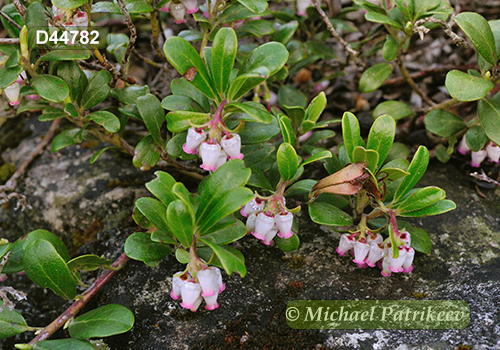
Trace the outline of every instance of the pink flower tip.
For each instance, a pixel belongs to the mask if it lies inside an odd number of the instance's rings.
[[[192,14],[197,12],[198,11],[198,7],[197,7],[193,9],[188,9],[187,12],[187,14]]]
[[[193,149],[188,148],[187,144],[185,142],[182,147],[185,153],[190,154],[196,154],[198,153],[198,149],[191,150]]]
[[[177,296],[174,292],[173,289],[170,294],[171,298],[175,300],[177,300],[181,298],[181,296]]]
[[[218,308],[220,306],[218,305],[220,304],[216,303],[213,305],[207,305],[206,304],[205,309],[212,311]]]
[[[284,234],[283,235],[280,231],[278,234],[279,237],[284,239],[288,239],[289,238],[293,235],[293,231],[288,232],[290,233]]]
[[[175,20],[173,21],[177,24],[181,24],[186,22],[186,20],[184,19],[180,20]]]
[[[407,269],[403,268],[403,273],[410,273],[413,269],[413,265],[412,265]]]
[[[15,101],[17,102],[10,102],[8,103],[12,106],[15,106],[20,104],[20,101]]]

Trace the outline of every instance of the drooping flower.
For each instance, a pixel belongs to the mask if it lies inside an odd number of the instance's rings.
[[[203,163],[199,166],[203,169],[209,171],[211,170],[214,171],[217,169],[216,165],[220,155],[221,150],[221,146],[218,144],[210,144],[206,142],[202,142],[199,149],[201,158],[202,158]]]
[[[471,166],[474,167],[479,168],[486,157],[487,155],[487,151],[483,149],[482,149],[477,152],[472,152],[471,155]]]
[[[20,101],[19,100],[20,88],[21,88],[20,84],[16,81],[7,87],[3,90],[6,96],[9,100],[9,104],[12,106],[19,105]]]

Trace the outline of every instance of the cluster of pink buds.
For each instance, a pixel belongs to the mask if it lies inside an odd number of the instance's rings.
[[[496,164],[500,164],[500,147],[493,142],[489,141],[484,148],[476,152],[471,152],[471,166],[474,167],[479,168],[482,162],[487,158],[492,162]],[[463,137],[458,147],[459,152],[464,155],[470,152],[470,148],[468,146],[466,142],[465,137]]]
[[[219,307],[217,300],[219,293],[225,290],[225,285],[222,281],[222,276],[220,270],[216,267],[211,267],[197,271],[195,278],[192,278],[189,273],[180,272],[174,275],[172,281],[172,289],[170,294],[172,298],[176,300],[182,298],[181,306],[194,312],[197,310],[203,300],[205,300],[207,310],[213,310]]]
[[[3,90],[5,94],[8,99],[11,106],[15,106],[20,104],[19,98],[20,96],[20,90],[22,85],[24,81],[27,77],[25,71],[23,71],[18,77],[15,82],[8,86]]]
[[[390,242],[384,243],[381,234],[374,234],[368,231],[368,234],[366,238],[359,237],[359,233],[349,234],[343,234],[340,239],[339,245],[335,250],[342,256],[349,252],[354,256],[354,261],[360,268],[373,267],[376,265],[382,269],[382,276],[390,276],[392,272],[396,273],[401,272],[408,273],[413,270],[413,261],[415,253],[414,249],[410,247],[411,239],[409,232],[405,231],[400,234],[399,239],[403,244],[398,247],[399,251],[399,256],[393,259],[393,250]]]
[[[174,18],[174,22],[177,24],[185,23],[185,18],[186,13],[188,14],[192,14],[198,11],[197,0],[182,0],[180,1],[170,1],[160,8],[160,11],[169,12]]]
[[[214,171],[229,159],[242,159],[244,154],[240,153],[241,147],[241,137],[237,134],[228,133],[218,141],[214,138],[208,138],[207,132],[200,128],[191,127],[188,131],[185,144],[183,146],[184,151],[189,154],[194,154],[199,153],[203,161],[200,167],[205,170],[210,171],[210,170]]]
[[[254,199],[244,206],[240,211],[243,216],[247,217],[246,227],[247,229],[247,233],[251,233],[255,237],[267,245],[273,245],[273,240],[276,235],[281,238],[288,239],[293,235],[292,227],[293,223],[293,214],[287,210],[284,204],[284,198],[282,197],[277,200],[261,198],[255,196]]]

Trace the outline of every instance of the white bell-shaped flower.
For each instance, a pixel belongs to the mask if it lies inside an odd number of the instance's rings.
[[[464,155],[470,152],[470,148],[468,146],[466,142],[466,136],[464,136],[461,140],[459,144],[458,149],[459,153],[463,154]]]
[[[486,158],[487,154],[486,150],[482,149],[477,152],[472,152],[471,155],[471,166],[474,167],[479,168],[484,160]]]
[[[226,136],[223,137],[221,141],[221,145],[225,152],[226,152],[230,159],[243,159],[244,155],[240,153],[241,147],[241,137],[237,134],[233,134],[231,138],[227,138]]]
[[[184,153],[185,152],[189,154],[194,154],[198,153],[198,148],[202,142],[206,139],[207,134],[205,131],[201,130],[202,131],[197,131],[194,127],[190,127],[188,131],[186,138],[186,142],[183,146]]]
[[[255,225],[257,217],[257,214],[254,213],[249,215],[246,222],[246,226],[247,234],[252,232],[255,231]]]
[[[385,253],[384,249],[380,248],[380,246],[376,243],[372,243],[370,246],[370,250],[367,256],[364,261],[368,266],[373,267],[377,264],[378,261],[384,257]]]
[[[265,239],[268,232],[274,227],[275,221],[274,217],[266,215],[266,214],[262,212],[257,215],[257,218],[255,224],[255,230],[252,234],[258,239],[264,240]]]
[[[273,240],[277,233],[278,233],[278,229],[275,227],[274,227],[264,236],[266,237],[262,240],[265,245],[270,245],[274,244]]]
[[[313,4],[311,0],[297,0],[296,4],[297,6],[297,15],[301,16],[305,16],[307,7],[313,6]]]
[[[354,259],[353,261],[358,264],[363,264],[365,259],[367,256],[370,250],[370,245],[364,242],[356,241],[354,244]]]
[[[216,166],[216,169],[223,165],[227,160],[227,154],[223,151],[225,150],[221,150],[219,154],[219,157],[215,166]]]
[[[210,144],[206,142],[202,142],[199,149],[201,158],[203,162],[200,167],[205,170],[210,171],[210,170],[215,171],[217,162],[219,159],[221,148],[220,144]]]
[[[495,143],[491,142],[490,141],[486,147],[486,150],[488,158],[493,162],[497,164],[499,164],[500,160],[500,147],[498,147]]]
[[[199,307],[198,299],[201,299],[201,296],[202,289],[199,283],[191,282],[187,281],[183,281],[181,287],[181,291],[182,301],[181,306],[188,309],[193,310],[197,309],[196,303]],[[199,301],[201,304],[201,300]]]
[[[21,85],[17,82],[14,82],[3,90],[6,96],[9,100],[9,104],[12,106],[19,105],[19,97]]]
[[[404,273],[408,273],[412,271],[413,269],[413,262],[415,253],[414,249],[410,247],[406,247],[406,252],[407,252],[405,260],[402,266],[403,270]]]
[[[188,14],[192,14],[198,11],[197,0],[181,0],[183,4],[186,8]]]
[[[287,213],[283,215],[279,214],[275,216],[275,220],[276,226],[279,231],[278,236],[282,238],[286,239],[290,238],[293,234],[292,230],[293,220],[293,215],[291,212],[287,212]]]
[[[181,3],[175,3],[171,2],[170,7],[170,12],[174,18],[174,23],[179,24],[185,23],[185,21],[186,21],[184,17],[186,13],[186,7]]]
[[[389,257],[388,259],[389,265],[389,270],[395,273],[398,273],[403,271],[403,264],[405,261],[407,253],[404,247],[400,247],[399,250],[399,254],[397,258],[393,258],[393,251],[391,248],[388,253]]]
[[[253,213],[257,213],[263,210],[265,205],[265,202],[259,199],[258,199],[256,195],[254,195],[254,198],[242,208],[240,212],[242,216],[247,217]]]
[[[337,253],[338,253],[343,256],[350,250],[355,247],[354,246],[354,242],[355,243],[354,239],[350,238],[350,234],[342,234],[339,242],[339,246],[336,249]]]
[[[181,288],[184,281],[180,278],[180,276],[182,273],[183,272],[179,272],[173,276],[172,281],[172,289],[170,295],[174,300],[180,299],[182,295],[181,292]]]

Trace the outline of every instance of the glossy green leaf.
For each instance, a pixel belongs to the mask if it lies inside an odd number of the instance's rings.
[[[80,6],[81,6],[87,2],[86,0],[53,0],[52,3],[55,6],[61,9],[74,9]]]
[[[420,146],[415,154],[409,167],[407,171],[411,174],[405,177],[404,177],[394,196],[394,201],[398,201],[400,199],[414,187],[424,174],[427,168],[429,161],[429,152],[425,146]]]
[[[52,143],[52,152],[54,153],[66,147],[73,145],[77,143],[81,143],[83,138],[83,133],[82,129],[75,128],[73,129],[65,130],[55,137]]]
[[[367,148],[371,150],[375,150],[378,154],[378,161],[375,168],[369,166],[370,170],[374,173],[381,167],[384,162],[391,149],[395,137],[396,129],[396,124],[393,118],[387,115],[379,117],[375,120],[370,130],[367,141]]]
[[[195,124],[200,124],[204,123],[210,119],[210,114],[194,112],[186,111],[177,111],[168,113],[166,117],[168,129],[172,132],[180,132],[187,129],[191,126],[189,122],[190,121]]]
[[[455,17],[454,20],[470,39],[476,49],[486,61],[492,64],[496,64],[496,54],[495,39],[492,31],[486,19],[478,13],[472,12],[462,12]]]
[[[353,219],[350,215],[333,205],[328,203],[315,201],[309,205],[309,215],[312,221],[319,224],[333,226],[347,226],[353,224]]]
[[[366,149],[360,146],[358,146],[353,149],[352,163],[356,163],[360,162],[365,163],[368,169],[374,174],[376,168],[379,161],[379,155],[377,151],[372,149]]]
[[[235,101],[242,97],[255,87],[267,79],[271,75],[269,69],[265,67],[257,67],[251,71],[243,74],[239,74],[231,83],[227,95],[228,101]]]
[[[478,106],[478,114],[480,122],[486,136],[497,145],[500,145],[500,102],[490,99],[485,98],[479,101]]]
[[[102,126],[107,132],[114,133],[118,132],[120,128],[120,122],[118,118],[112,113],[107,111],[101,110],[102,111],[97,111],[90,114],[85,118],[92,120],[97,124]]]
[[[386,40],[384,44],[382,52],[383,52],[383,56],[386,61],[390,62],[396,59],[397,53],[399,46],[398,42],[390,35],[386,35]]]
[[[342,119],[342,132],[344,143],[349,159],[352,161],[354,148],[358,146],[365,147],[365,144],[360,134],[360,128],[359,123],[355,115],[349,112],[345,112]]]
[[[5,67],[0,67],[0,89],[4,89],[10,85],[15,82],[19,75],[24,69],[24,67],[23,66],[19,66],[12,68],[8,68],[4,66]]]
[[[275,42],[270,42],[260,46],[251,52],[250,54],[242,64],[238,76],[250,72],[259,67],[266,67],[269,71],[271,76],[278,72],[283,67],[287,61],[289,54],[283,44]]]
[[[107,71],[100,71],[94,75],[94,76],[89,82],[83,93],[81,103],[81,107],[84,109],[88,109],[94,107],[106,99],[109,94],[111,90],[108,84],[111,83],[112,79],[111,74]]]
[[[391,74],[393,70],[393,66],[388,63],[379,63],[367,69],[362,75],[359,81],[359,88],[362,92],[366,93],[371,92],[377,89],[388,79]]]
[[[10,311],[8,307],[4,307],[3,311],[0,314],[0,339],[10,338],[16,335],[24,332],[31,329],[27,324],[25,320],[20,313],[15,310]],[[0,306],[3,306],[3,301],[0,299]]]
[[[168,205],[167,214],[167,221],[171,232],[173,232],[175,236],[186,248],[191,246],[193,238],[194,228],[194,213],[192,208],[182,200],[179,199],[172,202]]]
[[[231,191],[236,188],[244,186],[250,177],[251,171],[244,166],[244,161],[235,159],[227,162],[217,169],[210,177],[207,181],[201,194],[200,202],[197,209],[195,217],[197,218],[196,226],[200,226],[200,224],[206,220],[212,209],[216,207],[221,200]]]
[[[151,240],[151,234],[144,232],[135,232],[125,240],[124,251],[129,258],[140,261],[154,261],[162,259],[171,253],[170,248],[165,244],[155,242]]]
[[[262,12],[266,10],[268,6],[268,4],[266,0],[237,0],[240,4],[244,6],[254,13],[258,13]]]
[[[414,113],[413,109],[403,102],[397,101],[386,101],[377,105],[377,106],[374,110],[372,115],[374,119],[386,114],[392,117],[396,121],[410,116]]]
[[[68,339],[47,340],[36,342],[32,350],[65,350],[69,349],[74,350],[95,350],[94,346],[90,342],[77,339],[68,338]]]
[[[407,217],[423,217],[442,214],[452,210],[456,209],[456,205],[453,201],[449,200],[443,199],[430,206],[426,207],[422,209],[403,213],[399,214],[400,216]],[[414,243],[412,242],[412,247]],[[412,241],[413,241],[413,236],[412,237]]]
[[[165,142],[161,135],[161,127],[165,120],[165,113],[161,106],[161,104],[157,97],[151,94],[147,94],[137,98],[136,103],[137,107],[146,126],[155,141],[159,146],[163,147]]]
[[[112,264],[111,260],[96,255],[88,254],[89,255],[84,255],[74,258],[67,263],[68,267],[70,271],[81,270],[83,269],[87,271],[93,271],[97,269],[102,266],[104,267],[108,267]]]
[[[211,241],[218,245],[223,245],[231,243],[240,239],[246,235],[247,233],[245,224],[238,220],[236,220],[236,223],[230,226],[224,228],[220,230],[213,232],[209,231],[211,232],[203,237],[206,239],[211,239]]]
[[[239,103],[234,102],[225,106],[224,111],[228,113],[241,113],[244,114],[236,119],[240,120],[247,120],[254,121],[262,123],[271,123],[273,116],[260,104],[252,101],[247,101],[249,102]]]
[[[212,99],[217,100],[217,93],[214,83],[207,70],[204,63],[196,50],[191,45],[191,44],[184,39],[177,37],[171,37],[164,45],[164,51],[167,58],[177,71],[183,76],[189,68],[196,68],[196,73],[194,78],[189,82],[209,98]]]
[[[297,20],[294,20],[279,26],[276,30],[270,37],[271,40],[274,41],[282,43],[283,45],[287,45],[290,40],[293,36],[297,29],[299,24]]]
[[[58,295],[67,299],[73,299],[76,295],[76,282],[67,266],[65,259],[60,255],[51,243],[43,239],[37,239],[29,243],[24,250],[22,261],[27,276],[35,283],[44,288],[50,288]]]
[[[140,140],[135,149],[133,160],[133,165],[143,171],[147,171],[156,165],[160,157],[160,152],[155,141],[150,134]]]
[[[235,249],[231,247],[225,246],[221,246],[214,243],[209,239],[199,238],[199,241],[205,244],[211,248],[216,255],[223,267],[226,272],[230,275],[234,272],[238,272],[242,278],[246,275],[246,270],[244,257],[242,253]]]
[[[424,188],[420,188],[414,191],[410,191],[406,196],[401,199],[401,203],[397,207],[397,214],[419,210],[428,207],[445,198],[446,194],[444,190],[434,186],[429,186]]]
[[[217,33],[214,40],[212,48],[212,75],[215,86],[218,92],[221,96],[225,94],[229,84],[230,76],[234,63],[238,45],[236,34],[232,28],[222,28]]]
[[[68,86],[63,79],[55,76],[47,75],[38,75],[30,79],[30,83],[31,83],[38,94],[43,98],[49,101],[54,102],[61,102],[67,98],[69,94],[69,90]]]
[[[452,113],[444,110],[434,110],[425,115],[424,122],[425,126],[428,131],[442,137],[449,137],[466,128],[466,125],[463,119]]]
[[[445,85],[450,95],[454,98],[460,101],[473,101],[478,100],[486,96],[487,93],[493,88],[494,84],[488,80],[470,75],[457,70],[453,70],[448,72],[446,76]]]
[[[298,159],[297,154],[293,146],[288,143],[284,142],[280,146],[277,152],[277,158],[278,168],[283,181],[287,181],[292,179],[295,175],[298,169]]]
[[[117,304],[109,304],[92,310],[74,319],[69,325],[68,330],[71,337],[81,339],[90,338],[105,337],[126,332],[131,329],[134,323],[134,314],[127,308]]]

